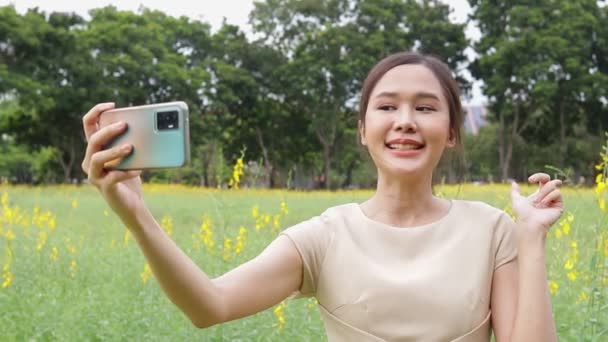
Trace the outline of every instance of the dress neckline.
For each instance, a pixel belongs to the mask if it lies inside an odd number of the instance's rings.
[[[417,232],[427,230],[440,225],[444,222],[449,220],[455,211],[455,207],[457,202],[458,201],[450,199],[450,206],[446,214],[441,217],[435,221],[419,225],[411,226],[396,226],[377,221],[367,216],[361,207],[360,203],[352,203],[354,210],[361,219],[362,220],[367,223],[385,230],[396,231]]]

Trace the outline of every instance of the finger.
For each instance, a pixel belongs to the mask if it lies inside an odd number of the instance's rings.
[[[541,187],[537,193],[533,195],[535,203],[536,202],[537,203],[544,199],[548,194],[557,189],[561,186],[561,180],[557,179],[555,179],[541,186]]]
[[[107,126],[99,130],[93,134],[90,138],[85,152],[85,156],[82,165],[83,171],[87,173],[90,166],[90,162],[93,155],[102,149],[108,143],[114,138],[120,134],[123,133],[127,126],[125,122],[118,122]]]
[[[559,189],[555,189],[550,192],[540,201],[539,205],[543,206],[548,207],[555,203],[561,203],[562,201],[562,197],[561,192]]]
[[[119,183],[126,180],[134,178],[140,175],[142,171],[138,170],[122,171],[115,170],[108,173],[108,174],[105,181],[107,185],[109,185]]]
[[[89,178],[95,183],[97,178],[101,178],[106,172],[104,169],[105,164],[109,162],[119,158],[123,158],[131,153],[132,149],[132,145],[128,144],[119,146],[109,149],[97,152],[91,157],[91,161],[89,170]]]
[[[101,103],[96,105],[83,116],[83,127],[85,135],[87,141],[89,141],[90,136],[95,133],[98,129],[98,118],[100,114],[104,111],[114,108],[115,104],[112,102],[108,103]]]
[[[544,173],[535,173],[528,178],[528,181],[531,183],[538,183],[543,184],[548,182],[551,178],[548,174]]]
[[[511,201],[513,202],[517,197],[521,196],[520,193],[519,186],[516,182],[512,182],[511,186],[510,197]]]

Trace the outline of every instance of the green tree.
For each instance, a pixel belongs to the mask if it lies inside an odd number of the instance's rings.
[[[510,169],[513,159],[513,148],[516,140],[521,139],[528,143],[545,146],[552,145],[558,152],[557,166],[566,167],[574,151],[569,151],[566,137],[575,135],[580,122],[588,128],[587,122],[596,121],[594,116],[606,111],[599,104],[606,91],[597,88],[597,84],[605,84],[605,76],[598,72],[598,65],[593,52],[600,38],[599,9],[595,0],[576,1],[499,1],[469,0],[473,10],[472,18],[478,23],[483,38],[474,46],[479,56],[471,69],[474,76],[484,81],[484,92],[490,99],[491,119],[499,124],[499,157],[502,180],[509,178],[512,173]]]
[[[464,61],[463,51],[466,45],[463,26],[450,23],[448,19],[449,7],[437,1],[406,1],[392,0],[372,1],[366,0],[350,1],[344,0],[318,1],[269,0],[256,4],[251,16],[251,21],[257,33],[261,35],[266,43],[277,47],[289,60],[283,71],[287,76],[289,102],[295,104],[298,111],[309,119],[308,131],[315,137],[321,147],[322,165],[322,178],[327,188],[331,187],[330,176],[332,167],[342,166],[352,170],[354,163],[338,163],[335,153],[338,148],[343,154],[356,155],[357,146],[347,130],[357,126],[354,117],[361,84],[368,70],[381,58],[391,53],[411,49],[439,55],[455,67]]]

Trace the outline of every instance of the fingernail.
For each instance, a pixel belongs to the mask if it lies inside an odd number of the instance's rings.
[[[122,146],[121,150],[126,153],[126,152],[130,152],[132,148],[132,145],[126,145]]]
[[[125,126],[125,122],[124,121],[120,121],[116,123],[116,127],[119,129],[124,127]]]

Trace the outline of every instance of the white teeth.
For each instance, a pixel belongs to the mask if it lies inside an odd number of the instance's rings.
[[[392,149],[403,150],[414,150],[419,148],[419,146],[418,145],[404,144],[391,144],[388,146]]]

